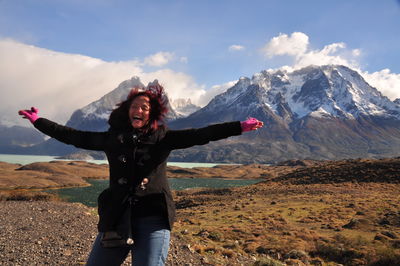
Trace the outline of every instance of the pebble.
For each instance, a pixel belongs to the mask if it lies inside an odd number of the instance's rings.
[[[91,249],[93,241],[97,235],[97,215],[88,215],[88,213],[96,213],[89,208],[79,203],[55,202],[33,201],[0,201],[0,223],[1,227],[0,234],[0,265],[84,265]],[[186,243],[179,242],[178,237],[172,232],[171,237],[170,253],[168,257],[167,266],[178,265],[186,265],[195,266],[204,264],[204,258],[194,251],[191,246]],[[131,255],[127,259],[124,263],[124,266],[131,265]]]

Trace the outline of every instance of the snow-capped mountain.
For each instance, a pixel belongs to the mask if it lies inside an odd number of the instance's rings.
[[[327,65],[325,66],[310,66],[296,71],[270,70],[257,73],[250,78],[243,77],[232,87],[225,92],[213,98],[209,104],[186,117],[168,121],[169,127],[175,129],[204,126],[209,124],[227,121],[244,120],[249,117],[255,117],[264,122],[265,126],[259,130],[205,145],[193,147],[189,149],[172,151],[170,161],[255,163],[268,163],[294,159],[331,159],[381,157],[392,157],[400,155],[400,100],[391,101],[368,83],[355,71],[341,65]],[[106,121],[109,114],[116,104],[124,99],[132,86],[143,86],[137,77],[124,82],[114,90],[97,101],[75,112],[68,123],[71,127],[92,130],[104,130],[108,128]],[[77,150],[72,147],[49,141],[44,145],[38,145],[36,150],[32,149],[33,154],[56,154],[61,155]],[[188,101],[180,100],[171,102],[176,109],[191,105]],[[174,112],[175,117],[179,116],[180,112]]]
[[[104,131],[108,129],[108,125],[107,121],[111,112],[116,106],[119,103],[125,100],[130,90],[134,87],[140,88],[144,88],[145,86],[138,77],[134,77],[129,80],[123,81],[118,87],[102,97],[98,100],[82,108],[75,111],[67,123],[67,126],[83,130],[100,131]],[[169,103],[169,112],[167,116],[167,120],[172,120],[183,116],[176,112]]]
[[[111,112],[115,107],[116,104],[123,101],[125,99],[131,88],[136,87],[144,88],[144,84],[140,80],[138,77],[133,77],[132,79],[124,81],[115,89],[102,97],[98,100],[80,109],[76,110],[68,121],[66,125],[75,128],[84,130],[88,130],[88,129],[96,131],[106,130],[107,124],[107,120]]]
[[[29,147],[42,142],[45,140],[44,135],[32,127],[13,126],[9,127],[0,125],[0,147],[1,153],[12,153],[13,150],[17,149],[21,149],[24,147]]]
[[[269,109],[275,114],[282,117],[289,114],[291,119],[299,119],[309,115],[317,117],[322,116],[345,118],[357,118],[361,115],[390,117],[400,119],[400,110],[399,106],[380,93],[377,89],[372,87],[356,72],[344,66],[327,65],[322,67],[312,66],[293,72],[279,71],[264,71],[256,74],[250,79],[242,77],[236,85],[223,94],[217,96],[204,110],[212,109],[224,105],[235,105],[239,98],[251,90],[256,90],[260,99],[256,100],[258,105],[263,105]],[[241,107],[248,109],[254,108],[255,101],[252,101],[251,106]]]
[[[180,117],[185,117],[193,113],[201,108],[200,106],[195,105],[192,103],[190,98],[185,98],[187,99],[181,98],[177,98],[179,99],[172,99],[171,98],[170,103],[172,107],[178,115]]]
[[[251,79],[243,77],[231,88],[214,98],[208,105],[184,119],[175,120],[169,125],[175,128],[200,127],[210,123],[235,120],[244,120],[251,115],[265,122],[265,127],[259,131],[245,134],[243,136],[212,144],[214,151],[206,151],[210,148],[198,147],[189,150],[175,152],[176,160],[191,160],[194,154],[215,153],[215,149],[220,149],[223,155],[207,156],[205,160],[249,161],[254,160],[261,162],[298,158],[331,159],[358,157],[377,157],[398,155],[400,148],[400,106],[383,95],[375,88],[371,86],[355,71],[341,65],[328,65],[324,66],[311,66],[291,72],[281,70],[256,73]],[[255,143],[254,147],[248,144]]]
[[[94,131],[104,131],[108,130],[108,119],[111,112],[116,106],[119,103],[125,100],[130,91],[133,87],[140,88],[144,88],[145,86],[138,77],[134,77],[129,80],[124,81],[116,88],[96,101],[95,101],[80,109],[76,110],[66,124],[68,126],[76,129]],[[0,146],[0,152],[2,151],[9,153],[36,154],[63,155],[78,152],[75,147],[63,144],[53,139],[49,139],[39,144],[29,148],[23,149],[16,145]],[[179,117],[183,117],[182,113],[178,114],[168,101],[169,111],[167,117],[167,121],[175,119]],[[90,156],[99,159],[103,159],[104,155],[91,153]],[[183,109],[191,107],[190,102],[186,102],[186,106],[182,104],[179,107]],[[156,79],[153,83],[158,82]]]

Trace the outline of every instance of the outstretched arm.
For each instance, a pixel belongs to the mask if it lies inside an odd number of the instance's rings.
[[[254,118],[249,118],[248,120],[241,122],[237,121],[217,124],[201,128],[195,129],[175,130],[171,130],[167,132],[165,138],[160,142],[164,145],[168,145],[169,149],[181,149],[190,147],[196,145],[203,145],[213,141],[219,140],[233,136],[239,135],[244,132],[255,130],[263,126],[263,122],[259,121]]]
[[[60,125],[44,118],[40,118],[38,114],[38,108],[33,107],[29,110],[21,110],[18,112],[24,119],[28,119],[34,126],[36,128],[43,133],[64,143],[73,145],[80,148],[91,150],[104,150],[104,146],[106,145],[107,132],[94,132],[82,131],[78,130],[68,127]]]

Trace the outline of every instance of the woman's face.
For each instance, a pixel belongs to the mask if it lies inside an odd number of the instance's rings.
[[[150,102],[148,97],[143,95],[135,98],[134,99],[131,104],[129,110],[129,117],[132,127],[137,129],[141,128],[147,124],[149,120],[150,114]]]

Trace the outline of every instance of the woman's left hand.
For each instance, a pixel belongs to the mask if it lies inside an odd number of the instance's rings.
[[[39,118],[38,113],[39,110],[37,108],[33,107],[32,106],[30,110],[19,110],[18,114],[22,116],[23,116],[24,119],[28,119],[32,124]]]
[[[261,128],[264,124],[263,122],[256,119],[257,118],[251,118],[251,117],[246,120],[241,122],[242,132],[246,132],[256,130],[259,128]]]

